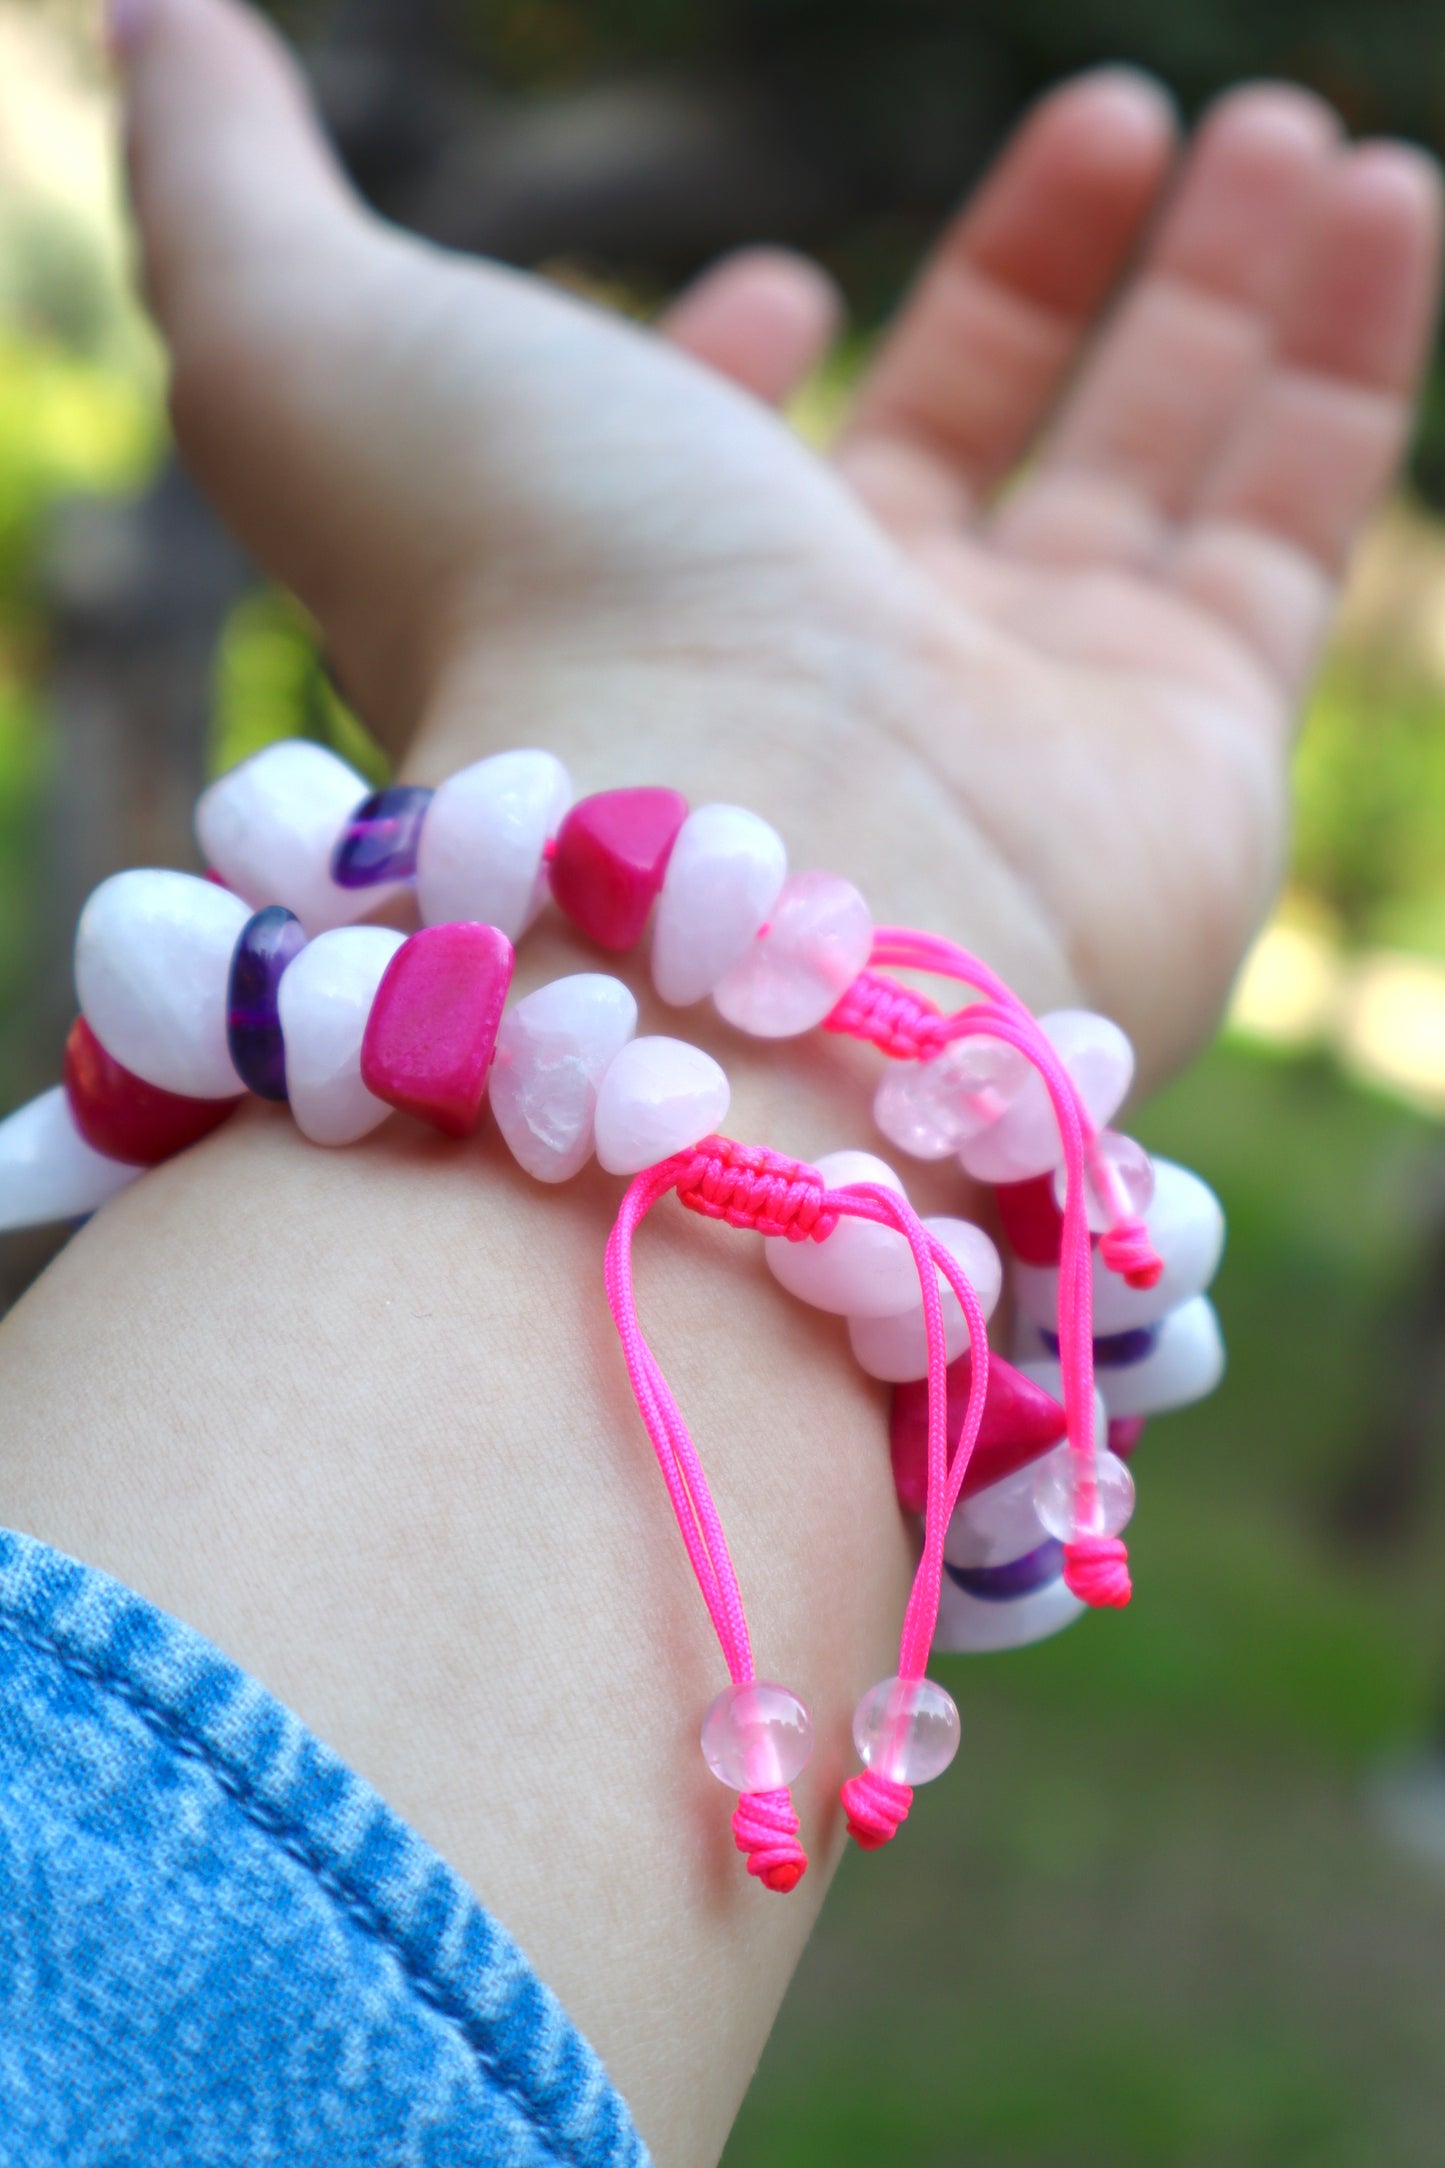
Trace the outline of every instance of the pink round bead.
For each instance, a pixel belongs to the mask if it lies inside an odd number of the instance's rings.
[[[1034,1501],[1040,1524],[1046,1533],[1065,1544],[1079,1536],[1118,1536],[1129,1523],[1135,1507],[1135,1483],[1126,1463],[1105,1448],[1095,1454],[1096,1483],[1092,1509],[1086,1521],[1079,1518],[1074,1452],[1067,1442],[1038,1461],[1032,1473]]]
[[[915,1786],[937,1777],[949,1766],[958,1751],[961,1731],[959,1713],[949,1693],[929,1678],[907,1680],[894,1676],[875,1685],[856,1705],[852,1726],[855,1748],[864,1766],[895,1782]]]
[[[962,1145],[959,1155],[967,1172],[977,1179],[994,1184],[1021,1182],[1054,1170],[1063,1158],[1058,1123],[1046,1085],[1033,1069],[1005,1113]],[[1123,1103],[1133,1078],[1134,1054],[1125,1033],[1107,1017],[1081,1010],[1063,1010],[1041,1017],[1040,1024],[1076,1088],[1096,1130],[1109,1121]]]
[[[712,999],[722,1017],[742,1030],[765,1039],[801,1035],[821,1023],[867,963],[872,941],[872,920],[864,897],[849,881],[825,871],[806,871],[786,879],[768,922],[742,957],[715,986]]]
[[[1032,1074],[1025,1056],[1004,1042],[982,1037],[954,1041],[932,1060],[921,1063],[896,1062],[887,1069],[875,1095],[874,1114],[877,1126],[892,1143],[920,1160],[941,1159],[959,1151],[968,1140],[994,1124],[1015,1101]]]
[[[1098,1136],[1092,1149],[1086,1151],[1084,1188],[1087,1226],[1093,1234],[1103,1233],[1124,1218],[1144,1217],[1153,1199],[1155,1186],[1154,1166],[1147,1150],[1134,1139],[1107,1129]],[[1067,1174],[1061,1166],[1054,1175],[1053,1185],[1057,1203],[1063,1211],[1067,1190]]]
[[[786,1687],[760,1681],[731,1684],[712,1702],[704,1719],[701,1735],[702,1753],[712,1774],[726,1786],[741,1793],[775,1790],[790,1785],[807,1765],[813,1748],[813,1721],[801,1700]]]

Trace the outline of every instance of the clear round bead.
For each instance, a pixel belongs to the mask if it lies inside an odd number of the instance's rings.
[[[1031,1072],[1025,1055],[1001,1040],[978,1037],[955,1041],[929,1062],[891,1064],[881,1081],[873,1102],[876,1126],[894,1144],[917,1159],[932,1160],[950,1156],[1006,1112],[1026,1086]]]
[[[1064,1543],[1085,1536],[1117,1537],[1128,1524],[1135,1507],[1135,1483],[1124,1461],[1106,1449],[1097,1450],[1094,1510],[1087,1523],[1078,1517],[1074,1453],[1066,1441],[1036,1463],[1033,1473],[1033,1495],[1039,1522],[1047,1534]]]
[[[784,1686],[758,1681],[730,1685],[710,1704],[701,1729],[702,1754],[711,1772],[723,1784],[741,1793],[773,1790],[792,1784],[808,1763],[813,1747],[813,1726],[809,1712],[799,1698]]]
[[[878,1683],[865,1694],[855,1708],[852,1727],[855,1748],[863,1765],[898,1783],[915,1786],[938,1777],[954,1759],[960,1743],[960,1718],[950,1694],[929,1678],[908,1680],[895,1676]]]
[[[1146,1149],[1135,1140],[1120,1133],[1106,1130],[1099,1135],[1092,1150],[1086,1153],[1084,1186],[1087,1224],[1091,1233],[1103,1234],[1123,1218],[1144,1218],[1154,1198],[1155,1176],[1153,1163]],[[1067,1174],[1062,1165],[1054,1174],[1053,1189],[1061,1211],[1064,1207],[1067,1191]]]

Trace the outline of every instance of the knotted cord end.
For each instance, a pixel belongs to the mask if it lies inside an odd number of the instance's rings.
[[[769,1150],[714,1135],[702,1140],[690,1155],[680,1155],[675,1194],[686,1208],[734,1226],[796,1241],[827,1238],[837,1224],[837,1213],[823,1206],[826,1184],[817,1169]]]
[[[1121,1220],[1100,1238],[1099,1251],[1106,1268],[1124,1278],[1129,1287],[1141,1291],[1152,1289],[1158,1282],[1164,1270],[1163,1261],[1153,1247],[1145,1222],[1136,1216]]]
[[[941,1052],[947,1041],[946,1018],[930,999],[880,974],[865,970],[856,977],[824,1020],[822,1028],[868,1041],[893,1058],[924,1061]]]
[[[1130,1602],[1132,1594],[1127,1548],[1121,1537],[1091,1535],[1078,1537],[1064,1546],[1064,1578],[1066,1586],[1081,1601],[1093,1607],[1124,1607]]]
[[[741,1794],[732,1818],[735,1845],[747,1858],[747,1871],[770,1890],[784,1895],[797,1886],[807,1869],[807,1855],[798,1840],[799,1822],[787,1787]]]
[[[913,1788],[871,1769],[866,1769],[846,1780],[839,1791],[846,1816],[848,1832],[862,1849],[875,1850],[890,1842],[907,1817],[913,1800]]]

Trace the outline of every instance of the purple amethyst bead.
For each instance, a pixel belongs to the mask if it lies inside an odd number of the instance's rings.
[[[1134,1328],[1112,1335],[1098,1337],[1093,1340],[1093,1359],[1096,1368],[1123,1368],[1141,1362],[1151,1353],[1159,1340],[1161,1327],[1158,1323]],[[1049,1353],[1057,1360],[1060,1352],[1060,1341],[1056,1334],[1042,1330],[1041,1336]]]
[[[1064,1553],[1062,1544],[1050,1537],[1031,1551],[1015,1559],[993,1566],[961,1567],[946,1562],[946,1571],[953,1582],[967,1594],[984,1601],[1010,1601],[1029,1595],[1057,1580],[1063,1571]]]
[[[229,1051],[237,1073],[250,1091],[265,1099],[284,1102],[287,1098],[284,1043],[279,1019],[278,990],[283,973],[307,942],[303,926],[294,914],[280,905],[259,910],[244,926],[233,953],[229,979],[227,1019]]]
[[[422,824],[434,792],[421,786],[392,786],[371,794],[353,814],[334,849],[331,868],[333,881],[341,888],[355,890],[415,876]]]

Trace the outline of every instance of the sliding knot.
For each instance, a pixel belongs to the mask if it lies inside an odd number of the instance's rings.
[[[766,1888],[778,1893],[791,1892],[807,1870],[807,1856],[798,1840],[799,1823],[787,1787],[741,1794],[731,1822],[737,1849],[747,1855],[747,1872],[761,1880]]]
[[[930,999],[884,976],[865,970],[852,982],[823,1023],[823,1028],[869,1041],[892,1058],[925,1061],[940,1053],[947,1042],[946,1019]]]
[[[1142,1217],[1129,1217],[1121,1220],[1100,1238],[1099,1251],[1102,1261],[1110,1271],[1123,1277],[1129,1287],[1142,1291],[1152,1289],[1162,1276],[1164,1264],[1154,1248]]]
[[[1090,1535],[1079,1537],[1064,1546],[1064,1579],[1067,1587],[1079,1600],[1093,1607],[1124,1607],[1130,1602],[1132,1593],[1126,1544],[1117,1536]]]
[[[913,1788],[872,1769],[866,1769],[846,1780],[841,1788],[840,1797],[845,1810],[848,1832],[861,1847],[872,1851],[888,1843],[906,1819],[913,1800]]]
[[[702,1141],[676,1181],[677,1196],[685,1207],[736,1227],[754,1229],[767,1236],[783,1236],[790,1240],[823,1239],[837,1226],[837,1212],[823,1207],[826,1185],[818,1169],[767,1150],[714,1135]]]

